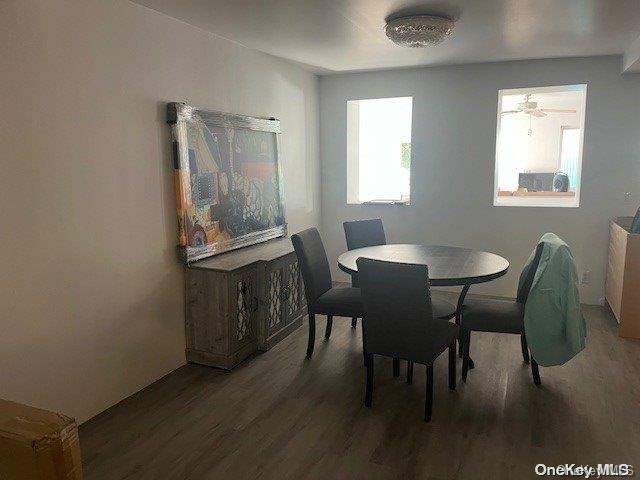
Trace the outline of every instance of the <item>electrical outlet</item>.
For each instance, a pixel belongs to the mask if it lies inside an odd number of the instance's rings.
[[[591,281],[591,271],[589,270],[585,270],[582,272],[580,284],[581,283],[583,285],[589,285]]]

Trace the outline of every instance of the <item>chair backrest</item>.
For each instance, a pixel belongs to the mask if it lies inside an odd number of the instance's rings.
[[[539,265],[544,246],[544,242],[539,242],[533,254],[533,260],[526,265],[521,274],[524,278],[524,280],[520,285],[517,293],[517,297],[516,301],[521,304],[525,305],[531,289],[533,281]]]
[[[389,262],[360,257],[357,262],[364,311],[363,330],[364,347],[366,352],[420,361],[429,349],[434,338],[432,334],[444,320],[433,319],[427,266]]]
[[[385,245],[387,243],[384,231],[383,224],[381,219],[372,219],[368,220],[348,221],[343,223],[348,251],[369,246]]]
[[[295,234],[291,238],[303,278],[308,307],[313,310],[318,298],[332,287],[332,280],[329,265],[324,247],[319,233],[316,228],[311,228]]]

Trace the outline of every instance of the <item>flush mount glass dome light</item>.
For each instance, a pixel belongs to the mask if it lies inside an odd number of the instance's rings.
[[[418,48],[441,43],[445,37],[451,35],[454,24],[453,20],[447,17],[426,15],[415,15],[402,17],[391,20],[386,24],[385,31],[388,38],[398,45],[408,47]]]

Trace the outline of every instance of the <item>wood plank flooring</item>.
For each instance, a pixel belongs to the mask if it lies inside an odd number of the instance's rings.
[[[535,464],[595,463],[631,463],[640,471],[640,341],[617,338],[615,319],[602,307],[584,307],[589,336],[586,350],[565,366],[541,369],[542,387],[533,387],[529,368],[523,364],[518,336],[474,333],[472,352],[476,365],[465,385],[459,379],[456,392],[447,389],[447,354],[436,361],[433,421],[429,424],[422,422],[426,368],[416,365],[413,385],[405,384],[406,365],[403,361],[400,378],[393,379],[391,359],[377,358],[372,409],[363,406],[365,374],[362,362],[360,325],[353,331],[349,319],[335,318],[331,341],[323,341],[324,317],[319,321],[316,348],[312,361],[305,360],[307,323],[270,351],[250,359],[230,372],[190,364],[181,368],[81,426],[80,434],[86,480],[149,479],[513,479],[537,478],[533,471]]]

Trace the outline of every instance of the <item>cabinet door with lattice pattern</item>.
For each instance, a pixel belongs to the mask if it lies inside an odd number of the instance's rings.
[[[286,257],[286,264],[284,268],[285,276],[285,321],[288,325],[303,315],[306,305],[300,269],[296,256],[293,254]]]
[[[272,261],[261,263],[258,268],[258,274],[260,306],[258,325],[258,349],[266,351],[301,325],[303,312],[305,307],[304,295],[300,273],[295,253],[291,253]]]
[[[260,274],[260,301],[261,305],[260,326],[262,330],[261,338],[266,340],[285,326],[285,285],[286,281],[285,274],[285,269],[286,265],[285,258],[279,259],[263,264]]]
[[[232,272],[230,279],[231,283],[230,288],[231,296],[230,300],[231,308],[230,307],[231,339],[232,351],[236,352],[240,349],[248,345],[255,344],[257,339],[257,321],[259,304],[258,295],[258,276],[256,267],[251,267]]]

